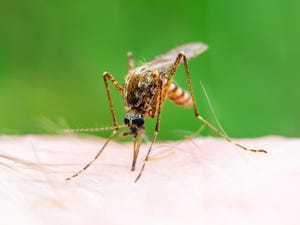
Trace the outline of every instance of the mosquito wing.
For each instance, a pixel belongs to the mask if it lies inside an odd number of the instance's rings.
[[[206,44],[198,42],[194,43],[191,43],[180,46],[169,51],[163,54],[157,56],[150,61],[143,64],[146,66],[152,69],[159,70],[164,72],[168,72],[173,64],[179,53],[182,52],[185,54],[188,60],[195,57],[200,54],[204,52],[208,47]]]

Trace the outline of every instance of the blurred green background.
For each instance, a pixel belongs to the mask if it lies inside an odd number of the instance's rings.
[[[203,41],[209,45],[209,50],[189,63],[192,79],[197,101],[201,114],[214,123],[214,119],[200,85],[200,80],[204,83],[217,116],[227,133],[233,137],[252,137],[268,135],[300,136],[300,108],[299,104],[300,66],[300,25],[299,1],[260,0],[246,1],[233,0],[225,1],[210,0],[200,1],[189,0],[181,1],[114,1],[79,1],[13,0],[3,2],[0,11],[0,133],[13,134],[38,133],[51,133],[50,126],[65,127],[67,123],[71,128],[112,126],[112,121],[102,78],[103,71],[109,71],[123,84],[127,69],[127,52],[132,51],[137,62],[142,62],[179,45],[193,41]],[[168,101],[165,106],[162,115],[160,139],[183,138],[185,134],[193,133],[201,127],[201,123],[194,118],[192,109],[181,108]],[[119,122],[123,121],[124,112],[122,99],[118,92],[113,90],[114,103],[117,111]],[[184,72],[181,68],[175,78],[178,84],[187,87]],[[146,125],[152,129],[155,122],[149,120]],[[204,135],[213,134],[206,128]]]

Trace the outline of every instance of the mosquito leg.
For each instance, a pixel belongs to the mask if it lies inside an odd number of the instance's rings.
[[[267,153],[267,151],[260,149],[258,150],[249,148],[239,144],[232,141],[232,139],[225,134],[210,123],[206,120],[200,115],[196,105],[196,103],[192,87],[192,84],[188,67],[188,65],[186,57],[183,53],[179,53],[177,60],[179,58],[183,58],[184,65],[187,78],[187,80],[190,92],[192,99],[195,117],[199,119],[201,121],[211,129],[217,134],[225,139],[229,142],[244,150],[254,152],[260,152]]]
[[[103,151],[108,144],[111,139],[113,138],[116,133],[117,130],[114,130],[110,136],[108,138],[102,147],[96,155],[93,160],[92,160],[87,164],[79,171],[71,176],[65,179],[67,180],[67,181],[72,179],[76,177],[86,170],[89,167],[94,163]]]
[[[106,72],[103,75],[104,82],[106,91],[107,94],[110,107],[114,126],[113,131],[106,141],[102,147],[96,155],[93,160],[92,160],[84,166],[81,170],[70,177],[66,178],[66,180],[70,180],[78,176],[94,163],[104,150],[105,148],[113,137],[114,137],[119,127],[117,124],[116,116],[115,113],[111,96],[107,80],[108,78],[112,83],[122,95],[123,97],[123,89],[114,78],[113,76]]]
[[[134,60],[133,55],[130,51],[128,54],[128,73],[133,70],[135,69],[135,64]]]
[[[106,91],[108,98],[110,108],[113,119],[113,123],[117,131],[117,128],[118,130],[116,116],[112,100],[109,87],[108,84],[107,79],[109,79],[115,87],[121,94],[123,97],[123,88],[121,86],[112,75],[107,72],[104,72],[103,77]]]
[[[156,141],[159,131],[160,125],[161,111],[163,104],[163,102],[162,95],[164,91],[163,88],[163,82],[161,79],[160,85],[161,86],[157,89],[160,90],[158,94],[159,98],[158,100],[159,102],[158,107],[158,111],[155,130],[154,136],[149,148],[146,156],[143,162],[143,165],[138,175],[135,180],[136,183],[140,178],[143,172],[147,161],[148,161],[150,154],[152,150],[153,145]]]

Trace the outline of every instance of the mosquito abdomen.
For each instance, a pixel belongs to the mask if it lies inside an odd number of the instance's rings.
[[[192,99],[189,93],[185,90],[184,90],[174,83],[172,83],[168,91],[168,98],[174,102],[176,104],[183,107],[191,107],[192,105]]]

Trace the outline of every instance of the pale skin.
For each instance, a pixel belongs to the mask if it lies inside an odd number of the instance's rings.
[[[136,184],[134,181],[139,171],[131,171],[132,143],[119,143],[111,141],[99,159],[88,169],[77,177],[69,181],[64,180],[91,159],[103,144],[105,140],[92,137],[60,136],[25,136],[21,137],[1,136],[0,141],[0,159],[1,171],[0,202],[1,224],[164,224],[299,224],[300,220],[299,208],[300,172],[300,140],[277,137],[269,137],[236,141],[250,147],[267,149],[269,154],[255,154],[241,149],[219,138],[194,138],[175,142],[155,143],[142,177]],[[150,144],[144,143],[141,148],[135,168],[140,169]]]

